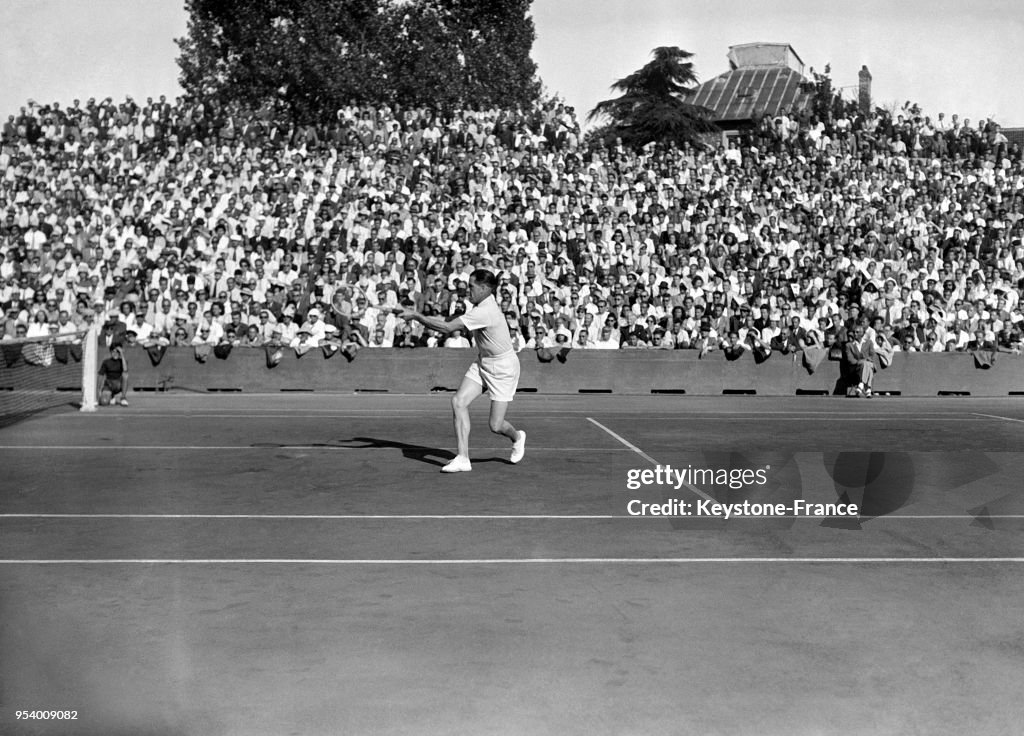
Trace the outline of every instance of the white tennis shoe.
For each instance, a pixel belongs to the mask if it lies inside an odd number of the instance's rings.
[[[470,472],[472,468],[469,457],[457,456],[449,462],[449,463],[442,467],[441,472],[449,473],[464,472]]]
[[[526,435],[525,431],[520,430],[516,441],[514,442],[510,460],[511,464],[517,464],[522,460],[525,454],[525,449]]]

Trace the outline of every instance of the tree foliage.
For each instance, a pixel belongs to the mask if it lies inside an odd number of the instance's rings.
[[[181,85],[189,94],[259,107],[272,100],[296,120],[320,120],[345,103],[491,107],[525,106],[537,99],[540,87],[530,52],[536,34],[527,0],[185,0],[189,18],[187,36],[178,40]]]
[[[640,147],[652,142],[681,144],[695,140],[700,134],[712,131],[716,128],[710,121],[711,110],[688,102],[686,98],[693,96],[697,78],[692,62],[688,61],[694,55],[677,47],[659,47],[652,50],[653,60],[637,71],[615,82],[612,89],[623,93],[618,97],[599,102],[588,116],[588,120],[607,117],[609,134],[621,138],[626,146]]]

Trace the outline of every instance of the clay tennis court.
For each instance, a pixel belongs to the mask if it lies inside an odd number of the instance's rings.
[[[522,396],[509,416],[530,437],[524,463],[509,465],[507,443],[486,432],[486,403],[474,406],[473,473],[439,474],[453,446],[446,396],[151,394],[97,413],[47,412],[0,430],[0,734],[760,734],[1007,734],[1024,723],[1019,684],[1024,661],[1024,500],[1020,500],[1024,401],[988,399],[697,398],[678,396]],[[668,497],[664,487],[627,488],[628,472],[665,465],[772,468],[754,500],[855,501],[863,508],[855,518],[666,518],[629,516],[630,500],[659,502]],[[77,710],[75,721],[16,721],[16,710]],[[715,501],[741,501],[742,492],[721,488]],[[669,495],[696,502],[699,494],[684,485]]]

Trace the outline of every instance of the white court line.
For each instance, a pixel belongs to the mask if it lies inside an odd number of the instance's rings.
[[[246,445],[226,446],[164,445],[0,445],[0,450],[89,450],[198,450],[228,451],[241,450],[318,450],[357,451],[380,450],[408,450],[429,451],[435,449],[419,446],[404,447],[394,446],[351,447],[338,445],[300,445],[278,444],[269,442]],[[626,448],[608,447],[533,447],[530,452],[625,452]],[[507,446],[500,447],[480,447],[473,450],[474,455],[487,452],[501,452],[507,450]],[[436,448],[438,452],[449,452],[440,448]]]
[[[437,412],[437,408],[428,409],[332,410],[270,413],[195,413],[184,410],[177,412],[149,412],[139,411],[123,412],[119,410],[90,413],[75,412],[60,416],[87,418],[91,420],[99,418],[246,418],[339,418],[371,418],[385,413],[391,418],[434,416]],[[811,412],[791,411],[769,412],[711,412],[687,411],[686,417],[704,420],[731,420],[735,419],[797,421],[820,418],[824,420],[867,421],[878,421],[890,418],[909,418],[921,421],[962,421],[966,416],[962,414],[884,413],[867,417],[830,412]],[[555,418],[561,415],[592,414],[593,410],[580,411],[551,409],[543,411],[535,410],[517,410],[515,415],[545,418]],[[627,411],[608,410],[609,414],[637,415],[650,413],[641,409]],[[674,412],[658,412],[659,416],[671,417]]]
[[[1019,419],[994,415],[978,413],[973,413],[973,415],[981,417],[985,417],[993,419],[998,419],[1011,422],[1024,423],[1024,419]]]
[[[791,557],[620,558],[492,558],[470,559],[307,559],[271,558],[263,559],[245,558],[199,559],[126,558],[114,559],[0,559],[0,565],[102,565],[106,564],[185,565],[266,564],[289,565],[357,565],[361,566],[402,565],[523,565],[553,564],[742,564],[855,564],[1014,563],[1024,563],[1024,557],[836,557],[829,558]]]
[[[171,413],[116,413],[99,412],[95,414],[79,412],[70,413],[66,416],[84,417],[90,419],[103,418],[128,419],[169,418],[241,418],[248,419],[257,418],[280,419],[365,419],[379,417],[383,414],[389,419],[417,418],[437,415],[437,410],[424,411],[404,410],[400,413],[386,410],[367,410],[363,412],[349,411],[342,413],[323,412],[311,413],[288,412],[284,413],[192,413],[187,411]],[[547,417],[551,416],[551,412],[519,412],[516,416],[528,416]]]
[[[80,514],[66,513],[0,513],[0,519],[177,519],[278,520],[487,520],[570,520],[580,519],[591,520],[649,518],[657,517],[640,517],[609,515],[487,515],[409,514],[341,514],[329,515],[293,514],[137,514],[91,513]]]
[[[676,419],[691,421],[747,421],[778,422],[795,421],[804,422],[817,421],[835,423],[837,419],[840,422],[885,422],[897,415],[880,414],[876,416],[866,417],[846,417],[839,415],[809,415],[778,417],[770,414],[762,415],[703,415],[695,414],[663,415],[659,414],[659,420]],[[918,415],[906,415],[900,418],[907,422],[948,422],[953,421],[964,422],[964,415],[940,417],[922,417]],[[980,422],[980,420],[967,420],[969,421]]]
[[[638,454],[654,466],[660,466],[660,464],[649,455],[636,446],[626,440],[622,437],[591,417],[587,417],[587,420],[617,440],[631,450]],[[711,502],[715,502],[715,499],[699,489],[687,483],[683,483],[684,486],[702,498]]]
[[[670,520],[690,519],[713,520],[719,517],[630,515],[540,514],[188,514],[102,513],[0,513],[0,519],[97,519],[222,520],[538,520]],[[876,517],[855,517],[861,521],[914,520],[972,520],[978,518],[968,514],[936,514],[932,515],[890,514]],[[854,517],[840,515],[822,516],[747,515],[732,517],[727,521],[779,519],[807,520],[850,519]],[[1024,514],[988,514],[984,518],[995,519],[1024,519]]]
[[[815,416],[774,417],[770,415],[753,417],[706,417],[710,419],[742,419],[746,421],[829,421],[837,420],[842,421],[885,421],[897,416],[907,422],[947,422],[952,421],[963,422],[964,416],[925,417],[911,414],[905,415],[896,415],[880,414],[872,417],[846,417],[839,415],[824,415],[819,418]],[[687,415],[687,419],[692,418]]]
[[[661,465],[649,455],[613,431],[591,417],[587,417],[587,420],[611,436],[625,446],[645,459],[654,466]]]

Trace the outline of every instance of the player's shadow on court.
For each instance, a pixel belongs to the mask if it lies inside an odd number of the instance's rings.
[[[442,467],[455,457],[455,453],[443,449],[377,438],[365,437],[355,437],[348,440],[340,440],[335,446],[357,449],[397,449],[402,451],[403,457],[438,467]],[[500,458],[473,458],[473,463],[502,462]]]

